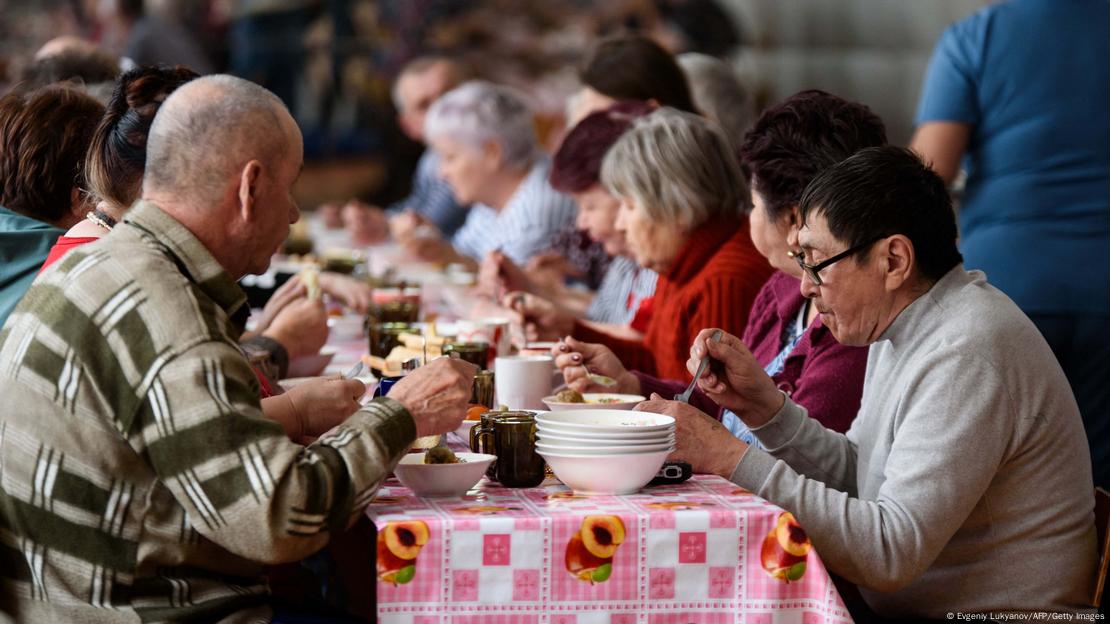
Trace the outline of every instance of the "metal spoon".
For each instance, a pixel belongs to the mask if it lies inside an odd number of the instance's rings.
[[[684,392],[674,396],[674,400],[687,403],[696,385],[698,380],[702,377],[709,362],[710,358],[708,352],[702,359],[692,380]],[[710,339],[714,342],[719,342],[722,336],[722,332],[719,328],[713,334]]]
[[[365,366],[361,360],[343,375],[343,379],[348,380],[353,379],[361,373]]]
[[[607,376],[591,373],[589,369],[583,363],[582,366],[586,371],[590,381],[595,384],[606,387],[612,387],[616,386],[618,382],[614,379]]]

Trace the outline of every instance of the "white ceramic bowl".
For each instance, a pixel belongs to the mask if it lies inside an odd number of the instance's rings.
[[[596,446],[590,445],[576,446],[553,443],[536,442],[537,452],[545,452],[590,455],[623,455],[649,453],[674,450],[674,444],[672,440],[664,443],[623,446]]]
[[[630,410],[638,404],[647,399],[640,395],[609,393],[583,393],[584,403],[567,402],[557,401],[554,395],[542,398],[543,402],[553,411],[561,411],[582,410],[603,408],[610,410]]]
[[[456,453],[462,463],[452,464],[424,464],[424,453],[411,453],[404,456],[393,471],[402,484],[419,496],[452,496],[465,494],[469,490],[480,480],[489,464],[496,458],[492,455],[473,453]]]
[[[315,355],[303,356],[290,360],[287,373],[287,377],[307,377],[318,376],[328,365],[333,360],[337,349],[326,347]]]
[[[547,462],[557,477],[577,494],[590,495],[623,495],[637,492],[653,479],[671,451],[627,455],[594,456],[546,451],[537,451]]]
[[[607,436],[599,436],[559,434],[546,429],[542,430],[537,429],[538,440],[548,444],[568,446],[607,446],[622,447],[668,443],[673,443],[675,439],[674,432],[662,432],[657,436],[630,438],[615,438]]]
[[[584,409],[560,412],[551,412],[537,416],[536,420],[539,425],[571,433],[577,431],[579,435],[601,433],[611,434],[616,433],[627,433],[648,434],[673,429],[675,421],[673,417],[645,412],[634,412],[610,409]]]

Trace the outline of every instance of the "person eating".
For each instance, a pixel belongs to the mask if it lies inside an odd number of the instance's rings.
[[[714,329],[706,329],[694,340],[687,366],[692,372],[706,355],[719,366],[697,382],[714,401],[736,412],[765,449],[735,439],[718,421],[686,404],[654,398],[636,408],[676,416],[676,458],[690,463],[695,472],[717,474],[794,514],[829,570],[858,585],[866,604],[882,617],[951,619],[953,613],[1051,612],[1094,613],[1089,604],[1097,563],[1092,473],[1083,425],[1066,377],[1035,325],[979,272],[963,269],[952,203],[942,180],[910,150],[890,146],[865,149],[816,175],[799,202],[800,227],[793,242],[803,274],[801,288],[835,338],[845,345],[871,346],[859,414],[846,434],[828,430],[776,386],[740,340],[728,333],[718,342],[708,340]]]

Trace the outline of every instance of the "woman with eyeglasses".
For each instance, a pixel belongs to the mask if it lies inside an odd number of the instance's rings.
[[[750,233],[755,247],[776,270],[754,302],[742,339],[777,386],[828,428],[845,432],[859,409],[868,348],[842,346],[820,320],[816,310],[800,292],[800,280],[805,272],[819,276],[824,267],[859,251],[855,249],[814,266],[793,246],[800,223],[798,203],[807,184],[820,172],[864,148],[887,143],[882,121],[866,107],[820,91],[803,91],[767,110],[745,136],[740,149],[740,165],[751,189]],[[566,347],[558,345],[557,362],[568,384],[582,392],[601,390],[590,384],[581,363],[585,363],[591,372],[612,377],[619,381],[619,391],[647,396],[655,392],[668,399],[686,385],[625,369],[614,354],[602,345],[568,340]],[[718,414],[733,434],[751,444],[758,444],[743,423],[731,412],[722,410],[697,389],[689,402],[709,414]]]

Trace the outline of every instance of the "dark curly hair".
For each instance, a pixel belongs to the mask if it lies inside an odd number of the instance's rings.
[[[628,101],[618,103],[605,110],[592,113],[584,118],[567,133],[554,156],[550,176],[550,183],[557,190],[564,193],[575,193],[585,191],[600,182],[600,171],[603,160],[610,147],[631,127],[634,120],[651,112],[655,108],[646,102]]]
[[[106,201],[118,208],[126,209],[140,197],[146,157],[147,138],[155,115],[169,94],[182,85],[198,77],[197,73],[185,67],[145,66],[128,71],[119,78],[105,114],[96,128],[88,153],[86,169],[90,192],[96,199]]]
[[[864,148],[885,145],[887,140],[883,121],[865,105],[843,99],[821,90],[807,90],[798,93],[767,109],[744,137],[740,150],[740,166],[751,187],[763,197],[770,220],[778,220],[790,207],[798,204],[805,188],[818,173]]]
[[[597,43],[579,73],[579,78],[583,83],[601,94],[617,100],[655,101],[661,106],[674,108],[697,114],[685,74],[672,55],[652,40],[636,34],[604,38]]]
[[[94,129],[104,112],[104,105],[77,87],[63,83],[28,92],[11,93],[0,99],[0,205],[19,213],[49,223],[63,225],[72,205],[72,189],[86,189],[84,162]]]

